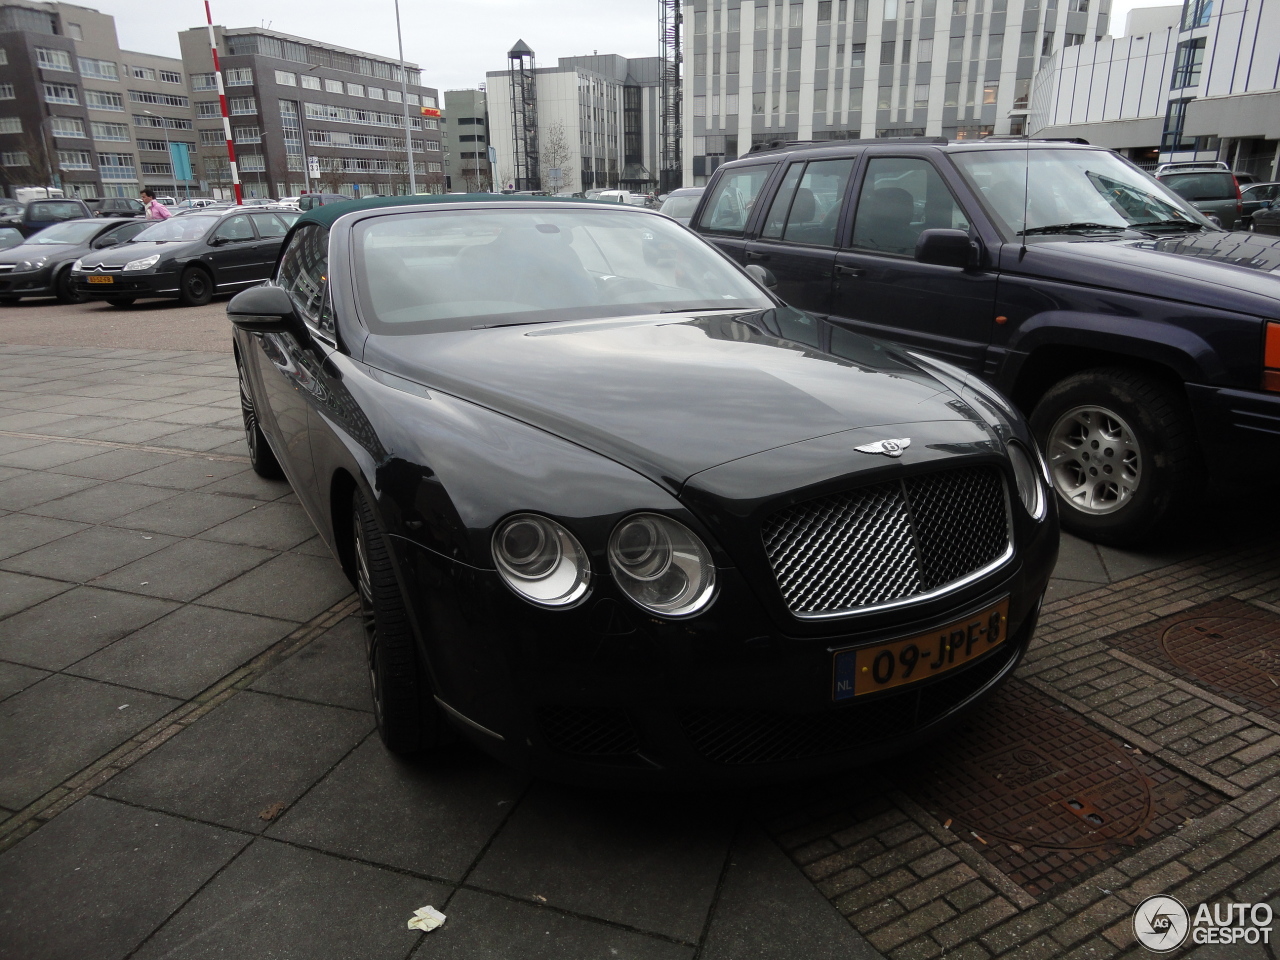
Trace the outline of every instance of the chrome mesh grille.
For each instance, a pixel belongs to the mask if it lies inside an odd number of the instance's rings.
[[[1002,473],[992,466],[955,469],[873,485],[796,504],[769,516],[763,527],[764,546],[784,599],[793,613],[802,616],[838,612],[902,600],[943,587],[996,561],[1008,547],[1007,503]]]

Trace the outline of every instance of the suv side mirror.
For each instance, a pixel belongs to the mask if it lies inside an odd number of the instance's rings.
[[[745,271],[758,283],[771,291],[775,291],[778,285],[776,278],[771,271],[764,267],[757,264],[752,264],[745,267]]]
[[[290,333],[300,340],[306,337],[306,327],[296,312],[292,301],[287,292],[281,287],[269,284],[263,284],[242,291],[232,298],[227,307],[228,317],[235,326],[250,332],[279,332]]]
[[[978,246],[964,230],[932,228],[922,231],[916,242],[915,259],[920,262],[967,269],[977,265],[978,257]]]

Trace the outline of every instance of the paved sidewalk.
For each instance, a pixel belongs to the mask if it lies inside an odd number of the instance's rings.
[[[1130,950],[1132,905],[1147,893],[1169,891],[1185,898],[1273,899],[1280,888],[1280,703],[1264,680],[1280,661],[1280,516],[1274,508],[1214,516],[1181,536],[1182,549],[1128,554],[1067,539],[1037,640],[1018,677],[975,719],[929,750],[831,782],[732,794],[636,797],[532,782],[463,747],[428,763],[401,763],[383,750],[374,732],[352,595],[286,485],[257,479],[246,460],[229,355],[90,348],[0,346],[0,958],[403,957],[849,958],[1111,956]],[[428,903],[444,910],[450,921],[429,936],[405,929],[413,910]]]

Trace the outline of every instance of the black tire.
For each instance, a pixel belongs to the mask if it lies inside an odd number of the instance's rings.
[[[1079,372],[1055,384],[1037,403],[1029,422],[1050,466],[1063,529],[1089,540],[1113,546],[1132,546],[1151,539],[1169,519],[1189,507],[1203,484],[1203,471],[1188,403],[1175,387],[1149,375],[1125,368],[1100,368]],[[1126,448],[1138,470],[1121,470]],[[1111,476],[1117,479],[1110,494],[1105,493]],[[1119,480],[1123,471],[1132,477],[1128,480]],[[1105,437],[1118,437],[1114,447]],[[1104,492],[1091,498],[1087,490]],[[1081,411],[1097,411],[1094,417]]]
[[[260,427],[256,413],[256,407],[248,385],[247,379],[243,365],[237,361],[238,378],[243,422],[253,470],[260,476],[266,479],[277,480],[284,479],[285,475],[276,457],[270,447]]]
[[[179,290],[179,302],[184,306],[202,306],[208,304],[212,298],[214,285],[211,277],[204,269],[197,267],[188,267],[181,275]]]
[[[62,269],[56,276],[54,282],[54,292],[58,303],[70,304],[81,303],[85,301],[84,296],[77,290],[72,282],[70,266]]]
[[[449,728],[437,704],[420,660],[405,604],[393,571],[387,547],[372,509],[361,492],[354,491],[352,506],[354,569],[366,642],[366,653],[378,732],[386,747],[395,754],[412,755],[435,749],[447,741]]]
[[[135,297],[107,297],[106,302],[112,306],[118,308],[126,308],[132,305],[136,299]]]

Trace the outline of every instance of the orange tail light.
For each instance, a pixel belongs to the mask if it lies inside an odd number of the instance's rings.
[[[1280,393],[1280,323],[1269,322],[1266,324],[1264,353],[1263,389]]]

